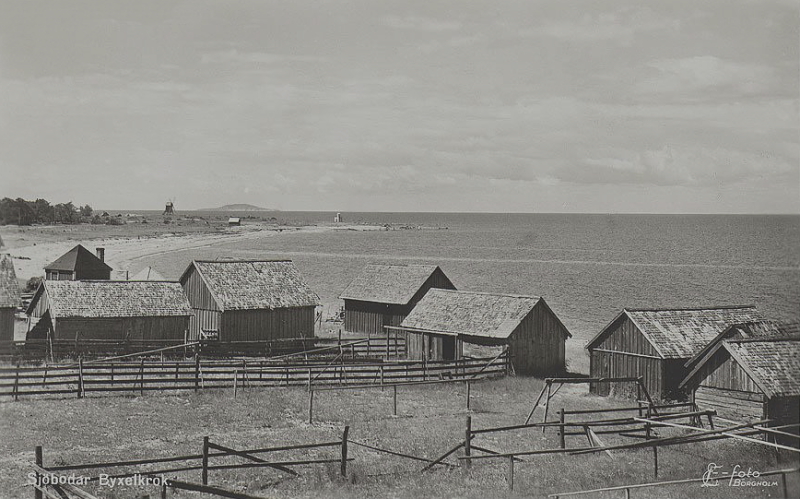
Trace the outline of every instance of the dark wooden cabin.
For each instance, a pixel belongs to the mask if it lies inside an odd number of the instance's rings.
[[[112,269],[104,261],[104,248],[97,248],[97,255],[92,254],[89,250],[79,244],[50,264],[45,269],[45,276],[46,280],[109,280]]]
[[[565,372],[565,341],[572,335],[542,298],[536,297],[435,289],[431,289],[419,302],[399,327],[407,333],[407,351],[410,359],[438,360],[451,360],[461,357],[464,342],[488,346],[508,346],[514,373],[523,374],[556,375]]]
[[[384,265],[372,264],[366,266],[347,287],[340,297],[344,302],[344,327],[347,332],[370,334],[382,334],[386,332],[384,326],[399,326],[430,288],[455,290],[455,286],[439,267],[434,265]]]
[[[688,371],[685,365],[688,361],[729,326],[733,324],[764,319],[754,306],[730,306],[724,307],[670,309],[624,309],[586,345],[590,358],[590,376],[595,377],[642,377],[649,394],[655,399],[683,399],[687,395],[679,389],[679,384]],[[635,397],[637,392],[634,384],[595,383],[590,386],[590,392],[601,395],[613,395],[628,398]]]
[[[716,410],[718,416],[738,422],[749,422],[771,419],[770,426],[790,425],[800,423],[800,337],[777,336],[773,337],[757,337],[746,339],[723,339],[715,343],[695,365],[692,370],[681,383],[681,387],[690,390],[692,398],[699,408]],[[780,443],[797,447],[800,442],[797,438],[779,434],[765,434],[765,439],[775,439]],[[795,427],[783,430],[797,434],[799,430]]]
[[[16,309],[20,306],[21,300],[18,283],[16,277],[12,259],[9,255],[3,253],[0,257],[0,353],[8,353],[11,348],[11,344],[14,340],[15,320]]]
[[[190,339],[214,337],[221,342],[237,342],[241,341],[264,342],[283,339],[314,337],[315,309],[320,303],[319,298],[303,280],[291,260],[232,260],[208,261],[194,260],[179,279],[190,302],[193,314],[190,324]]]
[[[44,280],[36,291],[27,310],[27,315],[39,321],[28,331],[27,340],[68,340],[80,344],[81,340],[95,340],[161,344],[168,343],[181,344],[186,340],[191,309],[180,285],[175,282],[137,281],[52,281]]]

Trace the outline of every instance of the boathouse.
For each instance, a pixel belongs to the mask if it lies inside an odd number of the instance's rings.
[[[800,337],[773,336],[769,337],[754,337],[743,339],[723,339],[715,343],[698,362],[682,382],[681,387],[690,391],[692,399],[700,409],[715,409],[718,416],[737,422],[750,422],[771,419],[770,426],[790,425],[800,423]],[[799,442],[796,437],[776,433],[765,435],[765,439],[774,439],[779,443],[797,447]],[[798,435],[797,426],[781,430]]]
[[[684,308],[624,309],[586,345],[590,358],[590,377],[641,377],[650,395],[655,399],[683,399],[687,395],[678,388],[688,371],[685,364],[695,355],[731,325],[765,319],[753,305],[699,308]],[[593,383],[589,388],[593,394],[635,397],[637,392],[634,384]]]
[[[132,343],[150,345],[183,344],[187,334],[191,309],[180,285],[175,282],[135,281],[45,281],[40,284],[26,311],[33,325],[27,335],[27,340],[56,340],[69,341],[79,345],[84,341]]]
[[[436,360],[449,360],[461,358],[464,343],[488,346],[507,346],[514,372],[520,374],[559,375],[565,371],[565,341],[572,336],[543,298],[537,297],[436,289],[430,289],[401,324],[400,328],[407,333],[407,351],[410,359]]]
[[[347,332],[370,334],[382,334],[386,332],[384,326],[399,326],[414,307],[431,288],[455,290],[455,286],[439,267],[435,265],[370,264],[366,266],[350,283],[340,297],[344,302],[344,327]]]
[[[109,280],[112,269],[104,261],[105,248],[97,248],[97,255],[93,254],[87,249],[79,244],[63,255],[45,267],[45,276],[46,280]]]
[[[5,253],[0,256],[0,353],[6,353],[10,351],[12,342],[14,341],[15,319],[15,313],[21,302],[20,292],[14,269],[12,258]]]
[[[191,304],[190,339],[214,338],[222,342],[265,342],[283,339],[309,338],[314,336],[315,309],[320,303],[319,298],[304,281],[291,260],[224,260],[216,261],[194,260],[179,279]]]

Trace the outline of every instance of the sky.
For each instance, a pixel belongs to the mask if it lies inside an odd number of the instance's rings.
[[[280,210],[650,213],[800,213],[800,2],[783,0],[672,0],[668,2],[537,0],[196,0],[78,1],[0,0],[0,197],[42,198],[108,209],[161,209],[170,198],[179,211],[243,202]]]

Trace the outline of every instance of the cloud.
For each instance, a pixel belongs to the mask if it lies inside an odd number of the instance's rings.
[[[614,41],[629,46],[637,35],[648,32],[670,30],[676,32],[681,30],[681,23],[679,19],[657,15],[648,9],[640,9],[632,8],[621,10],[617,12],[584,13],[579,17],[563,20],[548,19],[536,26],[523,28],[517,31],[519,36],[526,37],[538,36],[551,38],[570,43],[591,43],[599,41]]]
[[[303,56],[279,54],[260,52],[245,52],[233,49],[207,52],[203,54],[200,61],[204,64],[218,64],[233,63],[256,64],[278,64],[286,62],[318,62],[324,60],[323,58],[314,56]]]
[[[587,184],[632,184],[662,186],[692,186],[715,187],[753,180],[776,180],[781,178],[797,182],[799,172],[790,159],[765,151],[748,152],[721,148],[665,146],[659,149],[648,150],[638,153],[622,153],[618,157],[596,158],[587,158],[581,164],[557,171],[558,178],[564,181]]]
[[[462,25],[459,21],[445,21],[427,17],[413,16],[397,16],[391,15],[383,18],[382,21],[384,25],[394,29],[407,30],[412,30],[434,32],[455,31],[461,29]]]
[[[690,97],[696,94],[704,95],[711,92],[718,99],[720,91],[731,91],[745,95],[762,94],[774,88],[777,82],[774,70],[768,66],[731,61],[708,55],[683,58],[654,60],[647,65],[658,73],[640,82],[636,87],[637,92],[648,94],[678,94]]]

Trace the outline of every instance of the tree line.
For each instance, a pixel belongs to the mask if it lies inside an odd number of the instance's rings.
[[[49,224],[55,223],[64,224],[74,224],[87,222],[97,224],[112,223],[110,218],[94,214],[92,207],[87,204],[83,206],[75,206],[72,202],[53,204],[42,198],[32,201],[28,201],[21,198],[13,199],[7,197],[0,200],[0,225],[14,224],[18,225]]]

